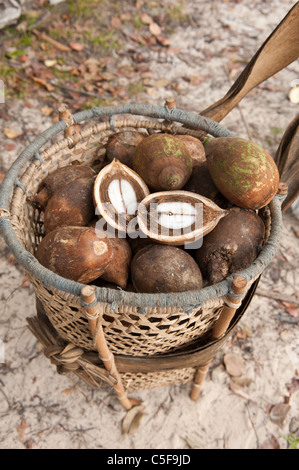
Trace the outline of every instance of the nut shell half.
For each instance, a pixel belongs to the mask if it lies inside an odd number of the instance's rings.
[[[149,193],[149,189],[140,176],[128,167],[115,159],[113,162],[103,168],[97,176],[94,184],[93,195],[94,204],[96,208],[98,216],[102,216],[110,226],[121,232],[126,232],[128,223],[136,216],[138,205]]]
[[[215,227],[221,218],[227,215],[228,211],[220,208],[212,201],[200,195],[186,191],[180,190],[178,191],[164,191],[150,194],[139,204],[137,216],[138,225],[141,232],[151,239],[165,244],[174,245],[182,245],[196,241],[207,234]]]

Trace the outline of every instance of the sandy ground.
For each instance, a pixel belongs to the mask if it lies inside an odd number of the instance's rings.
[[[263,274],[258,290],[232,338],[225,345],[214,359],[197,403],[189,399],[190,385],[164,387],[132,393],[133,397],[142,400],[146,410],[137,433],[122,436],[121,423],[125,414],[112,390],[104,384],[102,390],[92,389],[72,376],[61,376],[45,357],[39,344],[27,328],[26,317],[35,315],[34,291],[27,282],[21,267],[15,264],[2,238],[0,238],[1,259],[0,264],[0,338],[1,342],[0,387],[0,448],[5,449],[190,449],[239,449],[288,448],[288,435],[299,436],[299,345],[298,322],[299,284],[298,268],[299,264],[299,222],[289,210],[283,217],[284,231],[279,252]],[[175,53],[156,56],[151,52],[151,69],[156,80],[166,77],[180,85],[176,90],[171,92],[163,87],[153,87],[150,92],[141,94],[137,101],[161,104],[167,96],[174,94],[178,108],[199,111],[223,96],[244,65],[234,59],[249,60],[260,45],[295,2],[278,0],[263,2],[246,0],[238,2],[187,0],[184,7],[192,19],[192,26],[177,29],[170,38]],[[285,128],[298,111],[298,105],[289,102],[288,95],[292,82],[299,78],[299,63],[295,62],[252,92],[221,123],[241,136],[252,138],[274,153]],[[51,125],[50,119],[42,115],[39,103],[31,99],[32,108],[24,107],[21,102],[11,102],[6,110],[21,129],[34,129],[26,134],[29,143],[38,133]],[[242,375],[237,379],[231,376],[225,366],[224,359],[229,352],[235,354],[244,360]],[[14,149],[4,153],[4,144],[11,142],[1,133],[6,124],[3,120],[0,124],[2,162],[8,167],[24,147],[16,142]],[[186,77],[204,77],[198,81],[186,81]]]

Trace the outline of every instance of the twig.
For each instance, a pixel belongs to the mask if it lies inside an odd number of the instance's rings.
[[[289,315],[285,315],[279,314],[275,316],[275,319],[281,322],[286,323],[295,324],[299,323],[299,318],[293,317]]]
[[[27,30],[32,31],[32,30],[36,30],[36,28],[38,28],[51,21],[52,18],[53,20],[53,15],[48,11],[46,11],[43,17],[38,20],[38,21],[33,24],[28,26],[27,29]]]
[[[99,98],[102,97],[98,94],[94,93],[83,90],[70,88],[63,85],[57,84],[50,81],[51,82],[47,82],[54,87],[56,87],[66,91],[70,93],[77,93],[82,94],[88,96]]]
[[[258,295],[269,298],[271,298],[278,301],[293,303],[294,304],[299,305],[299,299],[293,296],[283,295],[282,293],[270,291],[265,291],[258,289],[257,289],[255,294]]]
[[[34,34],[40,39],[50,43],[51,44],[58,49],[65,52],[70,52],[71,50],[71,48],[55,40],[46,34],[42,32],[36,31],[38,30],[33,29],[32,32]]]
[[[240,113],[241,117],[242,120],[246,129],[247,135],[248,133],[248,137],[250,140],[254,140],[252,138],[251,132],[248,125],[242,110],[240,106],[240,103],[238,103],[236,107],[237,107]],[[229,72],[227,67],[225,63],[224,65],[224,69],[228,79],[230,83],[230,85],[232,85],[232,81],[230,79]]]

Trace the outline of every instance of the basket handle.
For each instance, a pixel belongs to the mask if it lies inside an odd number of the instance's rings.
[[[219,339],[224,336],[238,308],[242,305],[242,301],[246,292],[247,280],[245,275],[240,274],[233,277],[231,284],[231,288],[225,298],[225,302],[222,308],[220,315],[213,328],[210,339],[211,342]],[[210,360],[198,366],[194,376],[192,389],[190,394],[190,398],[195,401],[199,396],[202,384],[207,374],[212,358]],[[288,187],[285,183],[280,182],[277,194],[282,205],[288,192]]]
[[[247,285],[247,279],[242,276],[235,276],[232,281],[231,293],[226,296],[225,304],[222,308],[221,313],[213,328],[210,340],[213,341],[222,337],[225,333],[230,323],[234,316],[237,309],[241,303],[240,299],[242,298]],[[195,401],[199,396],[202,384],[206,376],[212,359],[209,360],[209,361],[203,364],[199,365],[196,371],[190,396],[191,399]]]
[[[86,316],[88,319],[89,327],[101,360],[109,373],[115,380],[116,382],[113,386],[114,389],[122,406],[127,410],[131,409],[134,403],[128,398],[120,376],[116,367],[114,357],[108,346],[102,327],[102,321],[103,310],[100,303],[97,302],[94,286],[85,285],[81,291],[82,302],[86,310]]]
[[[64,131],[64,136],[68,141],[68,146],[70,149],[74,147],[76,145],[76,141],[75,137],[77,133],[76,131],[74,118],[66,104],[61,104],[58,110],[59,118],[59,120],[65,123],[66,127]]]

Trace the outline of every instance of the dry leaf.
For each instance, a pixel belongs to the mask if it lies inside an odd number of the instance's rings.
[[[22,288],[26,288],[30,287],[30,282],[29,277],[27,274],[23,277],[21,285]]]
[[[41,111],[43,115],[48,116],[52,114],[53,112],[53,108],[46,106],[45,106],[41,108]]]
[[[75,391],[76,386],[71,386],[73,387],[70,387],[66,389],[65,389],[60,393],[64,394],[68,394],[71,393]]]
[[[183,438],[191,450],[192,449],[199,449],[201,448],[199,444],[195,442],[191,439],[188,437],[184,437],[186,438]]]
[[[43,79],[38,78],[34,76],[31,76],[31,77],[35,82],[39,84],[45,88],[49,91],[53,91],[54,89],[54,87],[49,83],[45,80]]]
[[[131,434],[135,432],[139,427],[141,419],[144,415],[143,411],[144,409],[144,405],[136,405],[138,406],[134,406],[129,410],[128,410],[122,422],[122,434]]]
[[[224,356],[224,362],[227,372],[232,376],[240,376],[245,373],[245,364],[244,359],[240,356],[236,354],[230,353],[229,353]]]
[[[3,131],[7,138],[8,137],[9,139],[13,139],[21,135],[23,133],[20,131],[7,128],[4,128]]]
[[[291,407],[287,404],[279,404],[273,406],[270,411],[270,418],[272,422],[274,422],[280,426],[282,426],[285,419]]]
[[[122,24],[122,23],[121,19],[117,16],[116,15],[112,17],[110,21],[110,25],[115,29],[117,29],[121,28]]]
[[[22,55],[18,58],[19,62],[24,63],[30,62],[29,61],[29,57],[25,54]]]
[[[299,50],[298,34],[299,16],[299,3],[297,2],[291,9],[275,29],[264,42],[238,77],[225,96],[199,113],[218,122],[220,122],[229,113],[248,92],[264,81],[278,72],[297,59]]]
[[[28,427],[28,424],[24,418],[22,418],[21,423],[17,428],[18,436],[19,440],[22,442],[24,442],[24,438],[25,432]]]
[[[291,381],[291,383],[287,384],[287,388],[290,394],[292,394],[299,390],[299,379],[293,377]]]
[[[145,24],[149,24],[149,25],[153,23],[154,23],[154,21],[151,16],[146,13],[142,13],[140,16],[141,21]]]
[[[4,144],[5,150],[7,151],[11,151],[15,150],[16,146],[17,145],[10,143],[6,143],[8,144]]]
[[[249,396],[245,389],[240,385],[237,383],[233,381],[231,381],[230,384],[230,390],[237,395],[243,398],[248,400],[249,398]]]
[[[290,315],[295,318],[299,318],[299,309],[298,305],[290,302],[282,302],[285,308],[285,311]]]
[[[92,79],[93,78],[97,77],[98,73],[98,60],[95,58],[91,57],[85,61],[85,65],[86,65],[88,70],[91,75]]]
[[[161,33],[161,29],[160,27],[157,23],[153,22],[149,25],[149,29],[150,33],[154,35],[155,36],[159,36]]]
[[[171,81],[165,78],[162,78],[151,82],[151,86],[156,87],[164,87],[168,86],[171,82]]]
[[[48,59],[44,61],[45,66],[48,67],[52,67],[56,65],[57,63],[58,62],[54,59]]]
[[[280,449],[280,446],[278,441],[275,436],[271,434],[261,445],[259,448],[260,449]]]
[[[69,45],[70,46],[72,50],[78,51],[82,51],[84,48],[84,47],[81,43],[77,42],[70,42]]]
[[[167,47],[170,46],[170,40],[168,38],[160,36],[161,35],[157,35],[156,38],[159,43],[163,46]]]
[[[203,76],[192,76],[190,79],[190,85],[193,86],[198,86],[202,84],[205,79]]]

